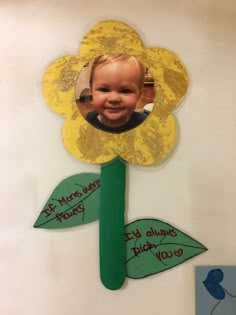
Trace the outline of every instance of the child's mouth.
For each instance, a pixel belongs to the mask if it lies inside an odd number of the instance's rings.
[[[110,107],[106,108],[107,111],[112,112],[117,112],[122,111],[122,108],[120,107]]]

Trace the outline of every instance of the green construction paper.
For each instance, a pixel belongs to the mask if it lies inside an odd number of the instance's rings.
[[[129,278],[138,279],[164,271],[174,267],[197,255],[206,251],[206,247],[186,234],[171,225],[155,219],[140,219],[126,225],[125,239],[127,255],[126,254],[127,275]]]
[[[112,290],[119,289],[123,284],[125,280],[126,268],[125,264],[126,256],[126,252],[124,239],[125,229],[125,221],[124,217],[125,207],[125,194],[126,172],[126,163],[118,157],[106,165],[102,165],[101,172],[100,208],[99,214],[100,224],[99,234],[100,250],[100,274],[101,280],[105,287]]]
[[[135,279],[139,279],[168,270],[207,250],[202,244],[173,226],[160,220],[143,218],[130,223],[125,226],[124,214],[125,210],[125,182],[126,164],[119,158],[101,167],[101,175],[93,173],[84,173],[72,176],[63,180],[54,190],[44,207],[34,225],[35,228],[56,229],[76,226],[89,223],[96,220],[100,217],[100,273],[102,282],[106,288],[113,290],[119,289],[125,281],[125,276]]]
[[[35,228],[55,229],[72,227],[92,222],[98,219],[99,214],[100,188],[100,174],[92,173],[82,173],[80,174],[74,175],[65,179],[55,188],[37,219],[34,225]]]

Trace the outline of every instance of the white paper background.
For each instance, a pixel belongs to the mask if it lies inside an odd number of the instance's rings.
[[[52,1],[40,0],[0,0],[0,84],[1,180],[0,239],[0,315],[111,315],[130,315],[163,314],[194,315],[194,266],[212,264],[227,265],[236,264],[236,213],[235,209],[236,151],[235,137],[236,133],[235,79],[236,31],[236,5],[234,0],[175,1],[149,0],[144,1],[132,0],[102,1],[82,0]],[[135,29],[148,47],[165,47],[176,53],[184,62],[189,72],[190,84],[188,94],[182,106],[175,112],[180,126],[180,137],[176,151],[168,161],[160,166],[144,167],[129,165],[127,172],[127,221],[142,217],[155,217],[175,225],[207,246],[209,251],[167,272],[141,280],[129,280],[123,289],[115,292],[105,289],[99,281],[98,247],[98,222],[86,226],[62,231],[35,230],[32,226],[54,187],[65,177],[82,172],[97,172],[101,167],[84,164],[70,156],[64,148],[61,139],[62,118],[53,113],[45,104],[41,94],[41,79],[47,65],[57,58],[66,55],[76,54],[84,34],[95,24],[105,19],[115,19],[125,22]]]

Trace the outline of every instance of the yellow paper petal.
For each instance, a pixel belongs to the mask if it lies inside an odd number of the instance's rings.
[[[123,140],[121,149],[122,153],[120,156],[125,160],[135,164],[144,165],[150,165],[158,162],[163,160],[171,151],[174,147],[176,142],[176,125],[174,117],[170,114],[167,119],[162,120],[158,117],[150,114],[148,118],[144,122],[141,126],[127,134]]]
[[[65,56],[58,59],[48,66],[43,78],[42,87],[43,95],[46,102],[50,108],[58,114],[64,116],[70,117],[77,108],[75,101],[75,85],[77,81],[80,71],[84,64],[84,62],[77,56]]]
[[[168,116],[181,102],[185,95],[187,91],[188,83],[188,77],[187,72],[183,64],[179,58],[174,54],[166,49],[158,48],[145,48],[140,58],[145,63],[149,70],[155,82],[156,90],[155,113],[162,119]]]
[[[63,127],[63,141],[65,146],[70,153],[75,157],[80,160],[94,164],[104,163],[111,160],[117,156],[116,149],[117,142],[116,139],[120,136],[104,132],[97,129],[92,126],[83,118],[80,113],[76,118],[76,113],[73,119],[66,121]]]
[[[114,21],[104,21],[96,25],[86,34],[81,43],[79,51],[79,55],[86,60],[90,60],[100,55],[107,54],[121,54],[136,55],[142,52],[144,47],[140,38],[136,32],[131,28],[127,25],[118,21]]]

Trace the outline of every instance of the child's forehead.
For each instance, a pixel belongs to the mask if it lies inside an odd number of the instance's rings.
[[[97,65],[94,71],[96,72],[102,69],[103,67],[103,71],[106,72],[106,71],[108,72],[113,70],[119,72],[120,72],[121,68],[123,68],[127,71],[129,72],[132,71],[136,72],[138,76],[141,75],[140,70],[140,68],[138,63],[136,60],[128,59],[123,59],[119,60],[115,60],[105,61]]]
[[[125,55],[112,56],[110,55],[104,55],[95,59],[92,68],[90,78],[90,85],[92,86],[94,81],[100,80],[106,78],[104,77],[109,77],[114,80],[120,80],[125,81],[129,80],[131,82],[135,82],[135,85],[143,86],[144,80],[145,67],[142,62],[139,61],[136,57]]]

